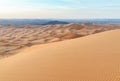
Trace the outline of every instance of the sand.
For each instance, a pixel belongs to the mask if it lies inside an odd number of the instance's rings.
[[[120,81],[120,31],[119,29],[117,30],[113,30],[91,35],[85,37],[68,40],[59,42],[41,45],[38,45],[27,48],[23,51],[20,53],[10,57],[3,59],[0,60],[0,81]]]
[[[23,49],[27,47],[34,46],[32,45],[44,44],[48,43],[61,41],[71,39],[77,38],[89,35],[106,31],[120,28],[120,24],[98,24],[86,23],[78,24],[74,24],[70,23],[72,24],[67,24],[47,25],[33,25],[17,26],[13,25],[7,26],[0,26],[0,58],[7,57],[11,55],[15,54],[19,52]]]

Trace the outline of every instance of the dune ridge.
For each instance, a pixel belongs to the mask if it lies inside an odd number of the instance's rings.
[[[0,81],[120,81],[120,33],[120,29],[116,30],[113,30],[105,32],[87,36],[86,37],[69,40],[53,43],[41,45],[38,45],[30,47],[20,53],[15,55],[8,58],[2,59],[0,61]]]
[[[0,26],[0,58],[6,57],[10,55],[16,54],[17,53],[24,48],[32,46],[32,45],[43,44],[54,42],[66,40],[76,38],[85,36],[101,32],[105,31],[112,30],[120,28],[120,25],[118,24],[98,24],[88,23],[76,24],[72,23],[70,24],[66,24],[60,25],[62,24],[52,25],[33,25],[17,26],[12,25],[8,26]]]

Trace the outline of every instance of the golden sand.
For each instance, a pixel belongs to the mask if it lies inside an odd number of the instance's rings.
[[[87,36],[85,37],[69,40],[53,43],[41,45],[38,45],[27,48],[23,51],[20,53],[10,57],[3,59],[0,60],[0,81],[120,81],[120,30],[118,29],[119,30],[114,30]]]
[[[101,32],[109,30],[111,30],[115,29],[120,28],[120,25],[114,24],[96,24],[88,23],[84,23],[82,24],[71,24],[59,25],[61,24],[55,25],[33,25],[17,26],[12,26],[14,25],[8,26],[0,26],[0,58],[1,58],[12,55],[18,53],[22,49],[26,47],[29,47],[33,45],[44,44],[54,42],[66,40],[76,38],[85,36]]]

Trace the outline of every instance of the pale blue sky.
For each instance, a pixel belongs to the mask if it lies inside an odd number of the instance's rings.
[[[0,0],[0,18],[120,18],[120,0]]]

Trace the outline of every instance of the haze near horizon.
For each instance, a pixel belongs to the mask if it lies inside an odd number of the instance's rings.
[[[53,0],[55,1],[51,0],[0,0],[0,10],[1,10],[0,14],[0,18],[120,18],[120,1],[118,0],[86,0]]]

